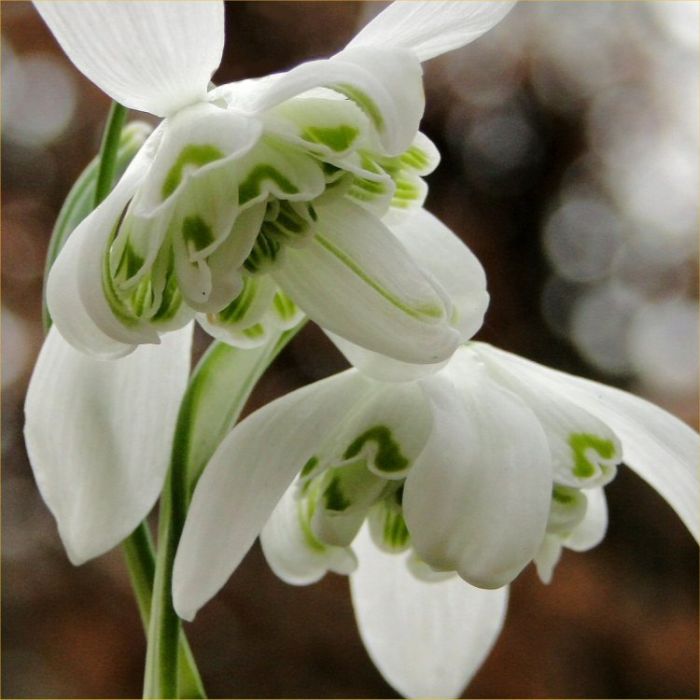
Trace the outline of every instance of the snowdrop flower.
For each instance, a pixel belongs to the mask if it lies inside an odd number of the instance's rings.
[[[224,36],[223,2],[151,2],[38,2],[37,7],[73,63],[117,102],[165,118],[131,168],[104,203],[73,234],[49,276],[48,305],[59,331],[75,348],[103,357],[122,356],[141,343],[157,343],[164,332],[183,327],[196,316],[213,335],[244,345],[262,342],[271,326],[292,327],[299,319],[300,309],[325,328],[357,344],[407,362],[430,363],[447,359],[459,343],[452,300],[398,241],[390,228],[398,213],[420,208],[427,192],[422,178],[439,162],[436,148],[417,130],[424,108],[421,61],[470,42],[498,22],[510,9],[512,2],[435,2],[395,4],[382,13],[333,58],[308,62],[286,73],[209,89],[209,80],[221,59]]]
[[[533,559],[543,580],[548,581],[562,547],[586,550],[601,541],[608,521],[603,490],[623,461],[649,483],[670,503],[697,539],[700,535],[698,507],[698,435],[676,418],[638,397],[597,383],[558,372],[480,343],[467,343],[441,370],[412,382],[381,382],[352,369],[277,399],[240,423],[221,444],[198,483],[176,558],[173,588],[175,607],[188,620],[227,580],[259,533],[268,563],[283,580],[300,585],[316,581],[328,571],[349,574],[357,621],[368,652],[389,683],[406,696],[457,696],[484,659],[500,630],[506,608],[507,584]]]
[[[178,405],[185,388],[190,363],[191,321],[194,316],[214,335],[243,346],[264,342],[271,328],[285,329],[298,322],[301,312],[351,341],[413,363],[443,360],[480,325],[487,299],[482,269],[467,252],[453,287],[472,304],[465,305],[423,268],[420,257],[429,244],[432,219],[420,208],[426,192],[422,178],[439,159],[433,145],[417,131],[424,105],[420,62],[473,40],[497,23],[510,9],[512,2],[421,2],[392,5],[360,32],[345,50],[327,61],[312,61],[283,74],[210,89],[209,79],[221,60],[224,37],[223,2],[195,2],[38,2],[36,7],[73,63],[107,94],[125,106],[164,117],[108,197],[72,233],[48,276],[48,303],[54,324],[39,357],[26,400],[25,440],[35,476],[72,561],[78,564],[115,546],[134,529],[154,505],[165,479]],[[410,236],[426,220],[428,228]]]

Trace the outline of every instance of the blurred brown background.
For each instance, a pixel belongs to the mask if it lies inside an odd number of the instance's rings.
[[[471,245],[487,269],[492,303],[481,338],[545,363],[636,390],[697,426],[698,3],[527,3],[519,5],[497,29],[472,45],[426,64],[427,111],[422,128],[440,147],[444,161],[432,177],[427,205]],[[2,213],[2,403],[3,695],[7,697],[139,697],[145,645],[119,550],[77,569],[67,562],[50,517],[36,491],[22,441],[22,402],[41,337],[40,306],[43,263],[52,223],[70,185],[95,152],[109,101],[70,65],[29,3],[2,3],[3,208]],[[514,585],[506,628],[493,653],[467,691],[467,697],[698,697],[698,555],[696,545],[668,505],[625,469],[608,490],[611,520],[607,541],[589,554],[565,553],[550,587],[541,585],[530,566]],[[310,588],[288,587],[269,573],[257,546],[224,590],[187,629],[212,697],[395,697],[366,656],[356,631],[345,579],[332,575]],[[227,4],[227,45],[215,83],[262,75],[337,51],[378,8],[374,3],[239,2]],[[342,360],[316,330],[308,327],[282,356],[253,396],[252,405],[342,368]]]

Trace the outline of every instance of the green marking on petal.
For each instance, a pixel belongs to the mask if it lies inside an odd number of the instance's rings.
[[[153,322],[164,322],[172,319],[180,308],[182,303],[182,296],[176,278],[174,274],[170,274],[166,285],[163,291],[161,303],[153,318]]]
[[[117,230],[116,226],[107,248],[103,255],[102,268],[102,285],[104,294],[112,312],[118,320],[126,326],[133,326],[137,325],[138,321],[130,311],[119,296],[115,288],[113,279],[110,270],[110,257],[108,252]]]
[[[575,433],[570,435],[568,442],[574,454],[574,467],[573,472],[574,476],[583,479],[589,478],[595,475],[596,471],[596,466],[589,458],[586,453],[589,448],[593,450],[603,459],[610,459],[614,457],[615,453],[615,447],[612,441],[592,434],[584,433]]]
[[[307,546],[314,551],[321,553],[325,552],[326,548],[315,535],[311,527],[311,523],[316,507],[316,502],[314,498],[309,497],[298,501],[298,514],[300,526]]]
[[[345,171],[341,168],[325,161],[321,163],[321,167],[325,178],[327,182],[333,182],[344,175]]]
[[[213,243],[215,239],[212,228],[199,216],[191,216],[185,218],[182,225],[182,231],[184,239],[187,243],[191,243],[195,251],[201,251]]]
[[[400,179],[396,181],[396,186],[395,197],[401,199],[410,199],[414,200],[418,198],[420,194],[420,190],[416,184],[406,180]]]
[[[258,286],[258,281],[254,276],[243,276],[243,288],[237,297],[226,307],[217,314],[213,315],[213,321],[231,324],[239,322],[246,314],[255,298]]]
[[[423,170],[429,166],[430,162],[428,155],[417,146],[413,145],[405,153],[400,156],[400,160],[405,166],[418,171]]]
[[[568,505],[573,504],[576,500],[577,489],[566,487],[559,485],[555,485],[553,489],[552,496],[553,500],[562,505]]]
[[[386,183],[379,181],[374,181],[366,179],[357,178],[353,184],[368,193],[373,195],[380,196],[386,195],[388,191]]]
[[[343,511],[349,507],[351,503],[351,501],[345,497],[342,490],[340,477],[334,476],[327,485],[323,493],[326,510],[337,511]]]
[[[283,193],[288,195],[299,194],[299,189],[289,180],[273,166],[268,164],[257,164],[251,171],[239,187],[239,205],[243,205],[260,195],[262,183],[266,181],[271,181],[275,183]]]
[[[199,168],[209,163],[224,157],[223,152],[215,146],[206,144],[190,144],[181,151],[180,155],[174,164],[168,172],[164,181],[161,192],[164,200],[168,197],[175,191],[182,180],[187,168],[193,167]]]
[[[303,233],[308,227],[308,223],[303,220],[297,213],[287,207],[281,207],[280,211],[275,222],[278,226],[290,233],[295,234]]]
[[[404,519],[401,512],[394,510],[386,509],[385,513],[384,522],[383,539],[386,546],[392,549],[401,550],[406,547],[410,539],[410,535]]]
[[[583,490],[554,483],[550,511],[547,524],[547,533],[564,536],[572,532],[575,527],[581,522],[585,515],[587,507],[587,498]]]
[[[115,277],[121,277],[125,280],[130,279],[140,271],[144,263],[145,258],[136,251],[129,240],[125,245],[115,273]]]
[[[401,452],[399,444],[393,439],[391,431],[385,426],[379,425],[366,431],[352,442],[343,455],[344,459],[350,459],[358,455],[367,442],[376,442],[377,450],[374,460],[374,464],[378,471],[389,473],[400,472],[408,466],[409,461]]]
[[[317,456],[312,456],[306,463],[300,473],[300,477],[304,478],[310,475],[319,464],[319,460]]]
[[[367,115],[373,123],[376,128],[380,131],[384,129],[384,120],[380,110],[372,98],[371,98],[363,91],[353,85],[344,83],[332,86],[333,89],[343,94],[357,104]]]
[[[417,319],[430,318],[434,318],[438,319],[442,318],[444,311],[442,307],[434,306],[424,306],[416,308],[410,307],[393,294],[383,287],[375,280],[368,276],[358,264],[343,251],[332,243],[321,234],[317,233],[315,239],[318,243],[341,261],[361,279],[389,302],[409,316]]]
[[[253,249],[245,261],[244,266],[249,272],[256,272],[260,271],[275,261],[281,248],[281,244],[280,237],[275,235],[269,235],[269,230],[263,228],[256,239]]]
[[[296,304],[286,295],[280,291],[275,294],[273,301],[274,307],[278,315],[282,320],[287,321],[294,317],[297,311]]]
[[[385,171],[376,161],[374,157],[369,152],[365,151],[359,151],[361,167],[366,171],[377,174],[383,174]]]
[[[360,131],[356,128],[348,125],[341,125],[334,127],[307,127],[301,134],[302,138],[326,146],[336,152],[341,152],[349,149],[358,136]]]
[[[264,335],[265,331],[264,326],[258,323],[252,326],[251,326],[243,331],[244,335],[252,339],[256,339],[260,338]]]

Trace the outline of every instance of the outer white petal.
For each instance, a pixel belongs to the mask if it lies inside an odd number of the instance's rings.
[[[224,8],[222,2],[205,0],[193,2],[142,2],[111,0],[107,2],[36,2],[36,7],[63,49],[78,69],[113,99],[130,108],[164,116],[196,101],[205,99],[208,82],[221,61],[224,39]]]
[[[492,354],[505,364],[524,381],[543,384],[547,388],[560,392],[610,426],[622,441],[623,461],[651,485],[674,509],[696,539],[700,542],[700,508],[697,503],[700,492],[700,471],[698,456],[700,452],[700,436],[679,419],[648,401],[618,389],[551,369],[497,349],[479,344],[479,351]]]
[[[359,568],[350,577],[353,604],[360,635],[371,658],[388,683],[405,697],[458,697],[486,658],[501,630],[506,613],[508,589],[486,590],[475,588],[456,577],[446,580],[427,583],[416,578],[408,569],[405,555],[386,554],[375,547],[365,527],[353,545],[359,560]]]
[[[477,258],[461,239],[436,217],[424,209],[419,209],[415,213],[390,227],[394,234],[423,269],[427,271],[445,291],[453,305],[453,325],[459,330],[462,343],[472,337],[481,327],[489,302],[489,296],[486,289],[486,277],[483,267]]]
[[[268,564],[279,578],[292,585],[303,585],[313,583],[319,580],[330,570],[343,574],[348,574],[356,568],[357,560],[349,548],[323,545],[314,538],[312,533],[305,533],[302,528],[299,511],[300,504],[296,497],[298,485],[294,483],[289,487],[280,501],[260,534],[260,542]]]
[[[445,292],[453,306],[452,324],[458,329],[462,343],[472,337],[481,326],[489,301],[484,270],[477,258],[465,244],[446,226],[426,210],[420,209],[413,214],[390,226],[392,233],[396,236],[423,271],[428,273]],[[331,339],[354,366],[376,379],[393,382],[419,379],[440,370],[445,363],[430,365],[415,365],[403,362],[369,351],[333,334],[328,334]]]
[[[544,428],[550,447],[555,482],[577,488],[591,488],[609,483],[617,474],[617,466],[622,460],[622,449],[618,438],[611,427],[575,402],[562,389],[547,386],[540,382],[532,382],[498,360],[500,356],[481,353],[490,373],[494,379],[518,395],[533,411]]]
[[[113,314],[103,292],[102,277],[104,250],[126,206],[144,179],[151,164],[154,147],[163,132],[159,129],[151,135],[110,194],[72,233],[51,269],[47,284],[47,302],[51,316],[64,338],[79,350],[99,357],[117,357],[128,353],[140,342],[158,342],[157,334],[149,328],[130,328],[121,323]]]
[[[372,46],[344,51],[331,59],[306,62],[287,72],[253,80],[247,80],[219,87],[210,93],[210,99],[224,98],[233,108],[248,114],[262,113],[290,99],[319,87],[329,88],[352,99],[370,119],[386,153],[391,156],[403,153],[412,143],[424,111],[425,99],[422,84],[422,68],[411,52]]]
[[[490,380],[483,366],[466,353],[457,353],[442,373],[421,382],[433,405],[434,427],[424,451],[416,461],[406,480],[403,499],[404,515],[417,554],[425,562],[440,570],[456,570],[466,581],[483,588],[497,588],[510,582],[536,554],[543,538],[549,511],[552,483],[549,449],[542,428],[532,412],[518,397]]]
[[[108,361],[96,360],[73,349],[53,326],[43,346],[30,382],[25,405],[25,439],[30,460],[41,494],[57,521],[60,534],[72,563],[79,564],[110,549],[131,533],[151,509],[161,490],[169,461],[174,428],[180,401],[185,389],[189,372],[192,329],[188,328],[163,336],[162,345],[141,347],[126,358]]]
[[[282,288],[310,318],[326,329],[362,346],[406,362],[431,363],[442,361],[451,355],[458,341],[458,334],[448,323],[450,312],[443,294],[410,257],[404,248],[381,222],[359,206],[340,200],[318,209],[317,233],[307,246],[301,249],[287,248],[283,264],[273,270],[272,275]]]
[[[209,462],[196,488],[176,556],[173,581],[174,608],[183,619],[192,619],[199,608],[219,590],[243,558],[293,479],[366,389],[366,380],[351,370],[296,391],[269,404],[247,417],[223,441]]]
[[[500,22],[516,3],[509,0],[497,0],[493,2],[455,0],[426,0],[421,2],[395,1],[356,35],[347,47],[375,46],[404,48],[412,50],[422,62],[441,54],[461,47],[476,39]]]

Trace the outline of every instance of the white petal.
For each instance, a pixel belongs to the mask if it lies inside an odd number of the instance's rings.
[[[161,490],[169,460],[177,412],[188,379],[192,331],[189,327],[164,336],[160,346],[142,346],[126,358],[107,361],[96,360],[73,349],[53,327],[43,345],[29,386],[25,407],[25,439],[31,464],[42,496],[56,519],[61,537],[72,563],[79,564],[110,549],[131,533],[151,509]]]
[[[610,427],[594,415],[570,399],[566,392],[539,382],[532,382],[527,375],[523,377],[509,364],[501,361],[501,355],[487,352],[487,346],[475,346],[484,348],[480,355],[488,367],[494,379],[518,395],[533,411],[544,428],[550,446],[555,482],[577,488],[588,488],[606,485],[615,477],[618,465],[622,460],[622,452],[619,439]]]
[[[105,248],[127,204],[142,182],[152,161],[152,145],[161,136],[158,129],[141,149],[111,193],[72,233],[50,271],[47,284],[47,302],[52,319],[66,340],[81,351],[102,357],[117,357],[128,353],[138,344],[144,342],[158,343],[157,333],[148,328],[126,326],[116,318],[104,294],[102,277]]]
[[[329,570],[344,574],[348,574],[356,568],[357,560],[350,549],[326,545],[319,542],[310,531],[303,531],[299,509],[301,505],[296,497],[297,484],[293,484],[287,490],[261,532],[260,539],[263,552],[269,565],[277,576],[291,585],[303,585],[313,583],[321,579]]]
[[[404,514],[416,553],[427,563],[440,570],[455,570],[468,582],[486,588],[500,587],[511,581],[535,555],[544,536],[549,510],[552,485],[549,452],[545,436],[536,418],[520,399],[491,380],[483,367],[466,353],[457,353],[441,373],[421,382],[433,404],[434,428],[424,451],[416,461],[406,480],[403,500]]]
[[[448,324],[450,312],[441,293],[424,274],[386,227],[377,219],[356,205],[340,200],[318,209],[317,233],[307,246],[299,250],[287,248],[284,262],[271,273],[282,288],[310,318],[326,329],[357,344],[406,362],[433,363],[446,359],[455,350],[459,335]]]
[[[486,289],[486,277],[481,263],[461,239],[436,217],[424,209],[418,209],[410,216],[390,226],[391,230],[423,270],[427,271],[445,291],[453,305],[453,314],[452,323],[460,331],[460,340],[464,342],[473,336],[481,327],[489,302],[489,296]]]
[[[586,514],[583,519],[570,535],[564,539],[564,545],[568,548],[578,552],[588,551],[602,542],[607,530],[608,518],[607,502],[603,488],[586,490],[587,502]]]
[[[623,450],[623,461],[651,485],[674,509],[696,539],[700,542],[700,509],[697,504],[700,491],[700,468],[698,464],[700,437],[696,432],[676,417],[647,401],[624,391],[595,382],[550,369],[506,352],[480,344],[482,349],[497,356],[525,381],[537,383],[564,394],[571,400],[606,423],[621,439]]]
[[[82,73],[116,101],[130,108],[164,116],[198,100],[204,100],[209,80],[221,61],[224,39],[224,8],[222,2],[199,0],[195,2],[140,2],[111,0],[107,2],[36,2],[37,9],[70,59]]]
[[[278,289],[271,277],[265,274],[251,275],[245,274],[243,278],[244,284],[242,292],[228,307],[218,314],[199,315],[198,319],[203,328],[212,336],[236,347],[247,348],[257,347],[264,344],[272,331],[271,323],[265,321]]]
[[[446,580],[427,583],[414,577],[408,569],[405,556],[384,553],[377,549],[364,528],[353,545],[359,560],[359,568],[350,577],[353,604],[360,634],[371,659],[389,684],[406,697],[458,697],[485,660],[501,630],[506,612],[508,589],[484,590],[473,587],[456,577]]]
[[[248,80],[220,87],[210,94],[211,99],[223,98],[234,108],[248,114],[262,113],[290,99],[319,87],[329,88],[352,99],[369,117],[387,155],[399,155],[409,148],[415,136],[424,110],[425,100],[422,85],[422,72],[420,64],[410,52],[399,50],[386,50],[376,47],[364,47],[345,51],[332,59],[306,62],[288,72],[256,80]]]
[[[606,499],[604,489],[600,488],[586,489],[585,494],[587,502],[585,516],[570,533],[565,535],[547,533],[534,560],[538,575],[543,583],[547,584],[551,582],[555,568],[560,559],[563,547],[579,552],[587,551],[598,545],[603,539],[607,530],[608,516]]]
[[[223,441],[211,459],[197,485],[176,556],[173,581],[174,606],[183,619],[192,619],[199,608],[219,590],[243,558],[293,479],[312,456],[329,432],[341,422],[344,416],[366,389],[366,380],[352,370],[303,388],[271,403],[247,417]]]
[[[554,570],[560,559],[563,547],[561,538],[557,535],[547,534],[543,540],[540,549],[534,559],[534,563],[539,577],[542,582],[547,585],[551,583],[553,576]]]
[[[489,301],[484,270],[475,255],[451,230],[426,210],[421,209],[389,227],[392,232],[404,246],[422,270],[433,277],[449,298],[453,306],[452,324],[459,330],[462,343],[466,341],[481,327]],[[333,334],[329,334],[330,338],[353,365],[375,379],[390,382],[415,380],[436,372],[443,367],[444,363],[429,365],[416,365],[403,362],[369,351]]]
[[[369,389],[363,400],[347,417],[334,439],[332,450],[344,460],[354,461],[358,459],[366,459],[366,469],[384,479],[402,479],[423,450],[432,429],[432,413],[430,405],[420,387],[414,383],[388,384],[368,382]]]
[[[214,182],[219,178],[233,180],[237,171],[235,165],[231,166],[223,177],[219,175],[221,168],[244,157],[257,144],[262,132],[262,126],[258,121],[207,103],[200,103],[179,112],[165,122],[164,134],[138,203],[139,214],[149,214],[165,199],[190,188],[193,181]],[[235,184],[231,183],[228,192],[231,205],[235,209]],[[190,153],[191,149],[197,149],[200,154]]]
[[[485,2],[457,0],[429,0],[420,2],[394,2],[360,31],[350,43],[348,47],[369,46],[396,47],[412,50],[422,62],[441,54],[461,47],[476,39],[500,22],[516,3],[508,0],[498,0],[494,2]]]

